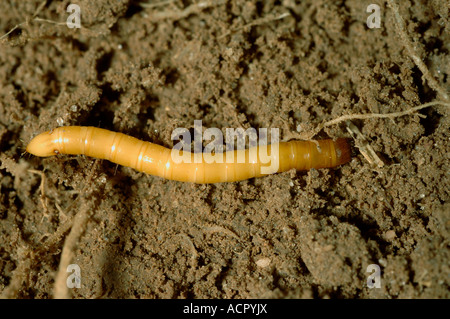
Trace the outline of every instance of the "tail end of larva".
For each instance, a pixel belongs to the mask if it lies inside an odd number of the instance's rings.
[[[336,166],[339,166],[349,162],[351,159],[352,151],[351,140],[349,139],[344,138],[340,138],[335,141],[336,161]]]
[[[42,157],[46,157],[56,155],[54,150],[52,138],[50,132],[45,132],[38,135],[31,140],[27,146],[26,149],[27,152],[36,156]]]

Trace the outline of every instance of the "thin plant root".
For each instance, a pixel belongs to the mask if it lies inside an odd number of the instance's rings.
[[[59,267],[57,274],[55,278],[54,291],[54,299],[68,299],[71,295],[66,283],[67,277],[67,268],[72,262],[75,256],[75,252],[80,238],[84,231],[86,227],[85,227],[89,219],[89,205],[85,205],[83,209],[74,217],[73,226],[70,232],[65,241],[62,252]]]
[[[179,233],[178,235],[182,238],[187,245],[188,245],[191,252],[191,264],[192,268],[196,268],[197,266],[198,261],[197,261],[199,256],[194,244],[190,238],[189,237],[189,236],[184,233]]]
[[[197,3],[193,4],[189,6],[182,10],[167,11],[157,12],[151,14],[152,22],[167,19],[175,21],[183,19],[191,15],[202,11],[208,8],[221,5],[227,2],[224,0],[215,1],[211,0],[207,0]],[[173,0],[163,1],[158,3],[152,4],[142,2],[138,2],[138,6],[139,5],[144,8],[154,8],[168,4],[173,3]]]
[[[31,18],[27,18],[25,22],[20,23],[16,25],[12,28],[6,33],[0,37],[0,42],[5,42],[9,41],[6,38],[13,32],[23,26],[28,26],[32,21],[36,22],[45,23],[55,24],[53,25],[67,26],[67,22],[66,21],[62,22],[54,21],[55,20],[46,19],[38,17],[36,16],[40,13],[47,3],[47,1],[43,1],[39,6]],[[84,28],[80,25],[80,28]]]
[[[66,26],[67,24],[67,22],[60,22],[52,20],[40,18],[38,17],[37,17],[33,19],[33,21],[42,22],[58,25]],[[82,27],[81,24],[80,27]]]
[[[67,268],[71,263],[75,256],[75,252],[80,238],[85,230],[90,217],[89,210],[90,212],[89,205],[85,204],[83,208],[75,216],[73,220],[73,225],[69,234],[67,237],[62,250],[61,258],[57,274],[56,273],[54,288],[54,299],[68,299],[71,295],[66,283],[67,277]],[[96,160],[91,170],[87,179],[89,184],[92,179],[98,163],[100,161]]]
[[[449,101],[449,96],[445,89],[443,89],[436,79],[432,76],[427,67],[420,57],[417,54],[414,48],[417,44],[412,43],[407,34],[406,29],[405,22],[402,16],[400,15],[399,10],[397,3],[393,0],[388,0],[389,5],[393,11],[397,24],[399,34],[402,41],[406,49],[408,54],[420,70],[427,81],[430,87],[434,90],[446,100]]]
[[[48,199],[45,194],[45,186],[46,178],[44,172],[37,170],[29,169],[28,171],[32,173],[37,174],[41,176],[40,191],[40,200],[43,207],[43,215],[46,217],[48,217]]]
[[[404,111],[384,114],[375,113],[363,114],[354,114],[344,115],[332,120],[326,122],[322,125],[321,129],[325,127],[331,126],[347,120],[361,119],[380,118],[393,118],[400,117],[406,115],[411,114],[425,108],[436,105],[442,105],[450,107],[450,103],[443,102],[439,101],[435,101],[427,103],[414,107]]]
[[[450,103],[445,102],[441,101],[434,101],[432,102],[426,103],[400,112],[396,112],[383,114],[378,113],[356,114],[351,114],[343,115],[334,119],[320,124],[311,131],[300,135],[302,135],[302,139],[309,140],[319,133],[323,128],[339,124],[339,123],[347,121],[356,119],[365,120],[375,118],[387,118],[391,119],[403,116],[414,113],[422,109],[433,106],[438,105],[442,105],[450,108]],[[420,116],[423,117],[423,115]]]
[[[81,225],[82,232],[86,226],[82,219],[88,214],[81,210],[75,217],[71,216],[51,235],[50,235],[40,247],[26,248],[23,260],[19,260],[17,269],[14,271],[9,284],[4,290],[0,296],[0,298],[15,298],[20,290],[28,280],[27,277],[31,272],[36,260],[44,258],[50,254],[56,254],[60,252],[57,249],[66,234],[72,229],[75,224],[79,225],[71,238],[75,238]],[[67,267],[67,262],[72,260],[70,250],[69,248],[73,249],[73,239],[66,241],[65,247],[63,249],[63,255],[69,257],[64,257],[65,270]],[[55,281],[55,285],[59,285],[59,289],[57,293],[60,298],[69,296],[65,280],[59,279],[59,281]],[[94,173],[94,169],[98,161],[96,161],[86,181],[86,183],[80,193],[85,195],[87,187],[91,182]],[[80,197],[78,197],[68,206],[66,215],[72,209]],[[64,278],[63,275],[67,275],[63,269],[60,261],[59,272],[61,272],[60,278]],[[61,287],[61,281],[64,286],[66,290]],[[79,215],[82,217],[74,218]],[[67,249],[66,246],[72,246],[68,248]]]
[[[24,22],[16,25],[5,34],[4,35],[0,37],[0,42],[10,34],[19,28],[24,25],[27,25],[29,22],[28,18],[27,21]],[[47,3],[47,0],[44,0],[38,7],[35,12],[31,18],[31,20],[34,20],[37,16],[40,13]]]
[[[155,3],[149,3],[141,2],[137,2],[137,5],[141,6],[142,8],[151,9],[159,7],[166,5],[167,5],[176,1],[177,0],[164,0],[166,1],[162,1]]]
[[[365,137],[355,125],[350,121],[346,121],[347,130],[352,136],[355,141],[355,145],[359,150],[364,157],[369,163],[371,166],[380,168],[384,166],[384,162],[380,159],[369,143]]]
[[[287,12],[280,15],[276,16],[271,15],[263,18],[257,19],[249,23],[237,28],[233,29],[218,37],[217,39],[221,39],[236,32],[240,31],[244,29],[253,27],[254,26],[260,25],[274,21],[280,20],[285,18],[291,15],[291,14]]]

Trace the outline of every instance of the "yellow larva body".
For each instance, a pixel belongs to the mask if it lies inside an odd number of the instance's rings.
[[[150,174],[172,180],[197,183],[208,183],[233,182],[263,176],[261,168],[269,166],[261,163],[259,155],[255,157],[250,154],[259,154],[260,148],[265,148],[266,154],[271,154],[272,145],[262,146],[249,149],[225,152],[219,155],[224,157],[222,162],[211,162],[208,158],[211,154],[200,154],[188,153],[187,156],[191,158],[190,162],[175,163],[172,158],[170,149],[120,133],[94,127],[71,126],[57,128],[49,132],[42,133],[35,137],[27,146],[27,152],[42,157],[55,155],[59,153],[76,155],[81,154],[106,160]],[[271,159],[278,161],[277,169],[269,173],[283,172],[294,168],[298,170],[307,170],[313,168],[331,168],[345,163],[350,160],[350,147],[346,139],[335,140],[299,141],[284,142],[276,144],[279,148],[278,156]],[[237,160],[239,153],[245,155],[245,161],[241,163]],[[196,155],[201,155],[200,164],[193,161]],[[228,152],[229,158],[235,159],[231,163],[225,159]]]

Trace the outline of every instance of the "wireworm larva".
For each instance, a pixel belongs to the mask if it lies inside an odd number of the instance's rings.
[[[223,152],[221,156],[225,159],[226,153],[232,152],[229,156],[234,159],[238,158],[239,152],[244,152],[246,162],[232,161],[212,162],[207,159],[208,153],[202,153],[202,158],[200,164],[194,161],[175,163],[172,158],[170,149],[120,133],[94,127],[73,126],[57,127],[51,131],[42,133],[33,138],[27,146],[26,151],[34,155],[44,157],[55,155],[60,153],[76,155],[80,154],[103,159],[147,173],[168,179],[186,182],[203,183],[233,182],[266,175],[262,173],[263,164],[259,155],[262,147],[269,154],[273,155],[272,160],[277,161],[276,169],[268,173],[283,172],[294,168],[298,170],[307,170],[313,168],[332,168],[348,162],[351,156],[350,146],[347,139],[308,141],[293,141],[263,146],[259,145],[248,149]],[[188,158],[193,159],[195,154],[188,152]],[[274,154],[270,153],[276,148],[278,152]]]

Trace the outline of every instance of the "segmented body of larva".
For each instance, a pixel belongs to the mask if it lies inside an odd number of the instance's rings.
[[[31,154],[43,157],[59,154],[82,154],[93,157],[103,159],[147,173],[168,179],[186,182],[205,183],[234,182],[278,172],[286,171],[294,168],[298,170],[307,170],[313,168],[331,168],[344,164],[349,161],[351,157],[350,146],[347,139],[306,141],[293,141],[264,146],[256,146],[250,149],[231,151],[221,153],[220,161],[212,162],[212,154],[203,153],[198,164],[194,159],[195,153],[183,154],[190,160],[179,163],[175,163],[172,156],[172,150],[159,145],[148,142],[120,133],[94,127],[71,126],[57,128],[48,132],[41,133],[31,140],[26,149]],[[270,154],[270,163],[262,162],[260,154]],[[238,158],[246,158],[240,162]],[[277,165],[271,165],[275,160]],[[264,174],[262,168],[266,168]]]

